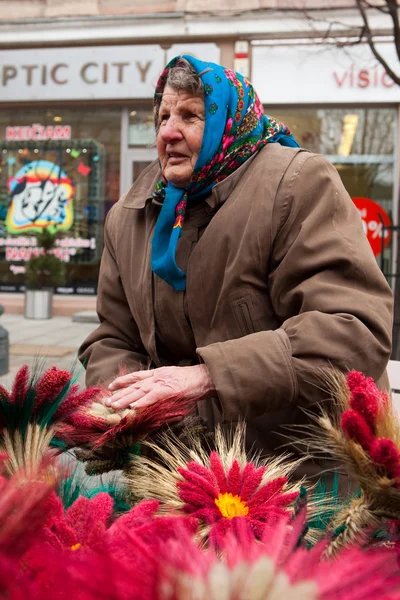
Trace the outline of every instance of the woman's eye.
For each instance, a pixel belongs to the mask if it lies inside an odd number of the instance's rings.
[[[162,115],[161,115],[159,119],[160,123],[164,122],[164,121],[168,120],[169,116],[170,115],[164,114]]]

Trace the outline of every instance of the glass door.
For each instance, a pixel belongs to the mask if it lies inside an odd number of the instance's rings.
[[[157,159],[157,152],[155,148],[145,149],[131,149],[126,152],[125,161],[125,180],[123,183],[123,187],[121,190],[121,195],[126,193],[142,172],[150,163]]]
[[[126,193],[142,172],[151,162],[157,159],[157,153],[155,145],[155,132],[152,111],[151,109],[142,109],[130,110],[126,108],[121,111],[121,163],[120,186],[120,196]]]

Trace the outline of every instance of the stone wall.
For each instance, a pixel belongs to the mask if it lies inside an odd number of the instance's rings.
[[[0,20],[6,20],[80,16],[103,16],[166,13],[181,13],[196,14],[226,11],[231,12],[241,12],[268,9],[305,9],[327,8],[326,0],[219,0],[218,4],[213,0],[148,0],[144,2],[140,0],[0,0]],[[328,8],[354,7],[354,0],[330,0]]]

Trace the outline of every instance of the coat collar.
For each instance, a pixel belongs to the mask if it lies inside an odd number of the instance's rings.
[[[125,195],[121,199],[122,204],[125,208],[134,209],[143,209],[152,199],[152,194],[158,181],[161,179],[161,171],[158,159],[150,164],[143,172],[137,183],[134,183]],[[210,196],[206,200],[207,204],[213,209],[217,209],[225,202],[240,179],[258,154],[256,153],[235,171],[225,179],[215,185]]]

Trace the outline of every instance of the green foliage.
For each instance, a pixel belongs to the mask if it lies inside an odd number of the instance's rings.
[[[57,286],[65,284],[66,274],[66,267],[64,262],[50,252],[55,246],[56,235],[50,232],[48,228],[46,228],[36,235],[38,246],[42,250],[42,254],[36,257],[31,257],[27,262],[25,266],[26,270],[25,281],[28,289],[34,289],[38,290],[45,289],[52,289]]]
[[[47,228],[42,229],[40,233],[36,233],[35,236],[37,240],[37,244],[39,248],[43,248],[47,252],[55,247],[56,234],[51,233],[49,227],[45,227]]]
[[[90,478],[81,474],[79,467],[76,467],[70,476],[58,482],[57,493],[61,499],[66,510],[81,496],[91,499],[100,493],[107,493],[114,499],[114,514],[122,514],[129,511],[132,507],[127,497],[127,493],[117,474],[106,481],[100,481],[94,486]]]
[[[52,254],[48,253],[36,257],[32,257],[26,264],[26,272],[25,281],[29,289],[46,289],[53,288],[58,285],[62,285],[65,281],[65,264],[59,258]]]

